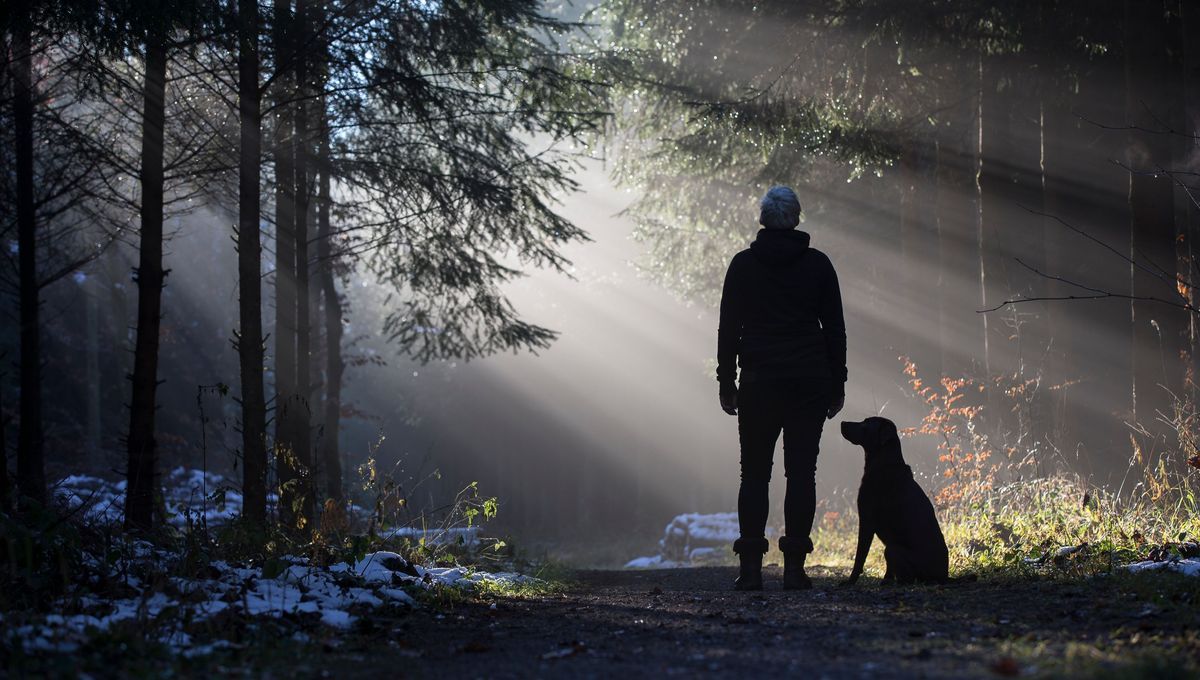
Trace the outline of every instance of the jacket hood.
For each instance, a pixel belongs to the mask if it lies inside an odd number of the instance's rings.
[[[787,229],[761,229],[750,247],[751,251],[757,258],[765,263],[773,265],[780,265],[789,264],[797,260],[809,247],[810,235],[802,231]]]

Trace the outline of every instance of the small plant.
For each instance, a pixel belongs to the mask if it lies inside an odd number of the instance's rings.
[[[923,400],[929,409],[918,427],[902,429],[903,434],[921,434],[936,437],[944,482],[933,498],[940,507],[978,502],[993,486],[997,469],[992,442],[984,431],[981,417],[984,407],[978,398],[984,391],[983,385],[969,378],[955,378],[943,377],[935,383],[927,383],[918,374],[918,366],[912,361],[901,356],[904,371],[913,394]]]
[[[1172,417],[1163,419],[1178,434],[1174,445],[1147,452],[1137,445],[1148,437],[1130,436],[1133,447],[1130,463],[1136,481],[1120,493],[1096,487],[1052,458],[1056,448],[1048,443],[1050,432],[1034,433],[1034,412],[1043,407],[1046,390],[1039,376],[943,377],[930,383],[922,379],[914,362],[901,358],[910,390],[930,409],[919,425],[906,431],[907,436],[935,436],[939,454],[934,497],[951,556],[952,573],[977,572],[1011,575],[1047,574],[1077,576],[1112,571],[1116,566],[1140,559],[1161,559],[1200,550],[1189,537],[1200,536],[1200,521],[1193,482],[1197,473],[1189,461],[1200,458],[1197,448],[1199,418],[1189,401],[1177,398]],[[843,566],[852,552],[857,519],[852,511],[838,514],[826,503],[826,513],[813,532],[820,562]],[[868,563],[868,570],[880,571],[882,562]]]
[[[61,512],[55,508],[26,503],[19,518],[0,511],[0,609],[6,610],[18,607],[38,605],[42,601],[62,593],[74,582],[80,554],[81,536],[69,513]]]

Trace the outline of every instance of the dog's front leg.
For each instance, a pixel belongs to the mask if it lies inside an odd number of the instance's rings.
[[[865,564],[874,536],[874,527],[869,517],[860,511],[860,522],[855,561],[849,578],[840,585],[849,586],[854,585],[863,572]]]

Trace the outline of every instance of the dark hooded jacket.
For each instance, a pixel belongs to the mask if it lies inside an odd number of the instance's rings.
[[[750,247],[734,256],[727,271],[722,294],[718,335],[717,376],[722,394],[736,392],[737,365],[741,367],[741,382],[772,382],[797,378],[825,379],[834,382],[834,390],[841,390],[847,377],[846,358],[846,333],[838,280],[831,261],[824,253],[809,247],[810,236],[801,230],[762,229]]]

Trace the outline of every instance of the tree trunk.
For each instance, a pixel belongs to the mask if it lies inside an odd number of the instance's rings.
[[[4,413],[2,399],[2,385],[0,385],[0,513],[11,513],[10,500],[10,489],[9,464],[7,430],[9,420],[8,415]]]
[[[981,270],[982,296],[986,309],[991,309],[1009,297],[1010,292],[1005,274],[1005,256],[1002,246],[1004,225],[1001,204],[1006,199],[1007,179],[1001,156],[1009,142],[1010,113],[1005,106],[1009,99],[1003,96],[1004,79],[999,57],[986,57],[983,62],[980,113],[980,152],[979,193]],[[1003,308],[987,313],[987,364],[990,373],[1007,373],[1013,367],[1004,317],[1012,312],[1009,308]]]
[[[261,195],[261,102],[259,86],[258,7],[257,0],[239,0],[239,56],[238,60],[240,131],[239,182],[239,215],[237,239],[239,284],[239,333],[237,339],[240,366],[242,422],[243,474],[243,517],[252,524],[261,527],[266,524],[266,411],[263,378],[264,350],[262,311],[260,207]]]
[[[342,305],[335,286],[335,265],[331,229],[331,172],[329,129],[327,119],[322,115],[321,136],[319,155],[320,177],[318,208],[318,284],[321,289],[325,343],[325,393],[323,418],[324,430],[320,454],[325,470],[326,496],[340,502],[344,499],[341,461],[339,445],[342,376],[344,368],[341,353],[342,325]]]
[[[942,204],[942,163],[948,160],[942,130],[938,129],[934,132],[932,154],[932,167],[929,171],[930,183],[931,226],[934,243],[933,303],[936,307],[934,318],[934,332],[933,340],[938,362],[938,376],[949,375],[951,362],[949,349],[953,344],[950,338],[948,301],[951,289],[950,281],[955,271],[954,266],[957,260],[952,260],[956,253],[950,239],[958,235],[950,230],[950,225],[943,221]]]
[[[974,177],[974,247],[977,264],[977,271],[979,310],[987,310],[996,303],[989,294],[989,270],[985,234],[985,225],[983,217],[983,189],[982,184],[985,101],[984,92],[986,85],[984,52],[981,44],[977,50],[976,71],[975,75],[976,95],[973,103],[976,109],[975,128],[971,136],[973,159],[972,173]],[[980,320],[982,368],[985,375],[991,375],[991,349],[992,324],[989,313],[980,313]]]
[[[142,196],[139,259],[135,277],[138,288],[138,318],[136,335],[128,445],[127,493],[125,511],[125,525],[128,530],[148,531],[153,525],[156,466],[155,420],[161,301],[166,272],[163,268],[163,228],[165,89],[167,59],[164,36],[156,34],[148,38],[146,48],[141,173]]]
[[[41,369],[39,303],[39,285],[36,268],[36,220],[34,203],[32,46],[30,8],[26,1],[17,5],[13,46],[14,117],[17,188],[17,214],[20,317],[20,387],[17,480],[20,497],[37,504],[45,504],[45,481],[41,392]]]
[[[975,127],[975,110],[967,110],[963,116],[955,115],[940,126],[937,135],[935,181],[935,206],[940,265],[938,276],[940,332],[943,349],[943,370],[947,375],[960,377],[969,373],[974,362],[982,358],[984,337],[981,317],[986,315],[974,313],[981,307],[978,295],[979,263],[975,228],[975,147],[978,137]],[[949,100],[968,93],[949,92]]]
[[[915,362],[924,375],[928,369],[923,356],[918,356],[919,330],[923,325],[919,319],[924,310],[922,306],[927,299],[919,292],[921,281],[921,253],[919,243],[919,213],[922,207],[918,205],[917,179],[919,175],[918,160],[913,141],[905,145],[896,175],[898,195],[898,231],[900,247],[900,278],[899,285],[902,292],[902,299],[910,306],[902,311],[903,318],[917,321],[912,324],[904,324],[895,330],[899,341],[898,353]]]
[[[1090,190],[1079,173],[1084,169],[1076,166],[1078,153],[1072,145],[1077,144],[1086,149],[1080,137],[1079,121],[1070,108],[1076,103],[1066,95],[1064,87],[1054,87],[1056,95],[1045,99],[1043,125],[1043,212],[1050,217],[1043,218],[1043,229],[1046,235],[1048,272],[1078,283],[1087,280],[1086,273],[1079,270],[1086,260],[1072,255],[1073,235],[1058,222],[1056,217],[1078,227],[1085,227],[1082,202],[1085,192]],[[1086,304],[1060,303],[1047,330],[1052,349],[1048,356],[1045,378],[1047,388],[1053,391],[1054,437],[1061,445],[1072,445],[1085,435],[1086,429],[1081,427],[1087,414],[1082,397],[1089,388],[1073,384],[1086,364],[1082,355],[1088,351],[1088,335],[1081,332],[1087,322],[1090,310]],[[1052,296],[1075,294],[1078,289],[1051,281],[1046,291]]]
[[[1172,178],[1156,171],[1170,167],[1172,160],[1172,141],[1169,135],[1132,131],[1126,160],[1130,168],[1128,191],[1130,215],[1130,256],[1143,265],[1132,269],[1132,295],[1179,299],[1175,281],[1177,275],[1174,188]],[[1168,431],[1158,418],[1172,415],[1172,394],[1181,394],[1183,369],[1181,357],[1188,318],[1184,311],[1158,303],[1134,299],[1130,308],[1133,331],[1133,418],[1152,432],[1160,450]],[[1169,54],[1171,22],[1164,21],[1162,2],[1132,2],[1127,2],[1126,89],[1126,113],[1129,124],[1152,130],[1172,124],[1171,92],[1180,90]]]
[[[311,443],[312,399],[311,360],[311,308],[308,233],[310,195],[308,166],[311,153],[309,127],[310,96],[308,58],[310,26],[307,0],[297,0],[294,37],[296,41],[294,48],[298,100],[295,105],[295,120],[294,149],[295,225],[294,230],[296,266],[296,384],[295,429],[293,446],[300,476],[301,509],[305,528],[310,528],[314,517],[315,489],[314,469]]]
[[[1195,112],[1200,112],[1200,44],[1195,39],[1183,42],[1183,79],[1184,113],[1189,116],[1181,129],[1186,136],[1177,140],[1177,152],[1190,153],[1193,143],[1188,136],[1194,139],[1200,132]],[[1200,256],[1200,245],[1196,241],[1200,224],[1200,210],[1189,200],[1185,200],[1186,215],[1183,228],[1186,265],[1180,269],[1188,272],[1193,283],[1197,283],[1197,260]],[[1192,313],[1189,326],[1190,340],[1189,344],[1190,362],[1188,369],[1190,377],[1188,390],[1193,406],[1200,400],[1200,319]],[[1200,36],[1200,7],[1193,3],[1181,3],[1181,36]],[[1191,288],[1188,292],[1188,299],[1193,305],[1200,301],[1197,291]],[[1177,187],[1177,194],[1183,190]]]
[[[102,421],[102,378],[100,364],[100,313],[99,288],[96,276],[89,275],[80,286],[80,290],[84,297],[86,338],[85,350],[86,392],[85,447],[86,456],[90,460],[98,460],[101,453]]]
[[[1088,368],[1075,376],[1079,383],[1071,389],[1076,403],[1075,412],[1086,419],[1078,422],[1081,446],[1075,457],[1085,466],[1090,465],[1099,480],[1119,478],[1127,468],[1130,450],[1127,423],[1132,419],[1132,350],[1128,304],[1121,300],[1102,300],[1081,304],[1074,330],[1080,339],[1071,346],[1077,366]],[[1078,195],[1070,223],[1117,249],[1129,243],[1129,204],[1124,192],[1128,184],[1128,175],[1110,160],[1119,149],[1115,135],[1097,129],[1095,125],[1081,121],[1069,149],[1076,155],[1068,171],[1074,177]],[[1130,294],[1129,264],[1114,256],[1074,256],[1066,272],[1075,280],[1123,295]],[[1120,120],[1124,103],[1114,99],[1111,86],[1098,77],[1082,79],[1078,106],[1071,109],[1091,120]],[[1068,233],[1066,237],[1076,253],[1099,253],[1080,236]],[[1102,73],[1120,65],[1102,61],[1095,70]]]
[[[1167,89],[1165,93],[1166,121],[1171,129],[1191,134],[1188,105],[1187,72],[1188,74],[1184,9],[1183,0],[1168,0],[1166,17]],[[1187,191],[1171,179],[1173,198],[1174,245],[1175,253],[1173,269],[1182,280],[1192,282],[1191,239],[1189,224],[1191,201]],[[1176,391],[1176,398],[1194,403],[1191,398],[1192,341],[1195,319],[1193,314],[1179,314],[1180,326],[1176,340],[1176,355],[1170,359],[1179,378],[1172,378]],[[1170,147],[1170,168],[1181,169],[1188,167],[1195,140],[1173,136],[1166,140]],[[1178,302],[1193,302],[1193,291],[1187,285],[1177,285]]]
[[[296,298],[295,173],[292,105],[288,100],[295,95],[295,82],[292,77],[291,18],[290,3],[285,0],[276,0],[274,38],[277,69],[283,69],[276,77],[279,101],[273,153],[275,162],[275,204],[276,240],[275,401],[276,405],[275,458],[280,487],[280,518],[285,530],[294,530],[297,524],[296,504],[300,481],[300,470],[295,456],[297,408],[296,399],[297,364],[296,341]]]
[[[1037,99],[1028,96],[1029,78],[1020,61],[1011,57],[993,57],[985,62],[982,114],[982,146],[984,158],[980,174],[982,226],[986,294],[989,308],[1009,299],[1038,295],[1039,281],[1015,260],[1020,259],[1038,268],[1044,259],[1040,219],[1027,211],[1041,207],[1039,137]],[[1045,343],[1035,329],[1044,322],[1044,304],[1035,303],[989,313],[989,349],[992,372],[1016,375],[1023,372],[1025,361],[1039,357]]]
[[[914,304],[905,315],[914,323],[905,325],[901,332],[907,341],[903,351],[918,366],[920,374],[934,381],[942,375],[942,353],[938,337],[939,308],[937,298],[939,244],[937,238],[935,199],[932,168],[933,163],[926,145],[932,140],[919,139],[910,143],[900,164],[900,235],[903,264],[904,298]]]

